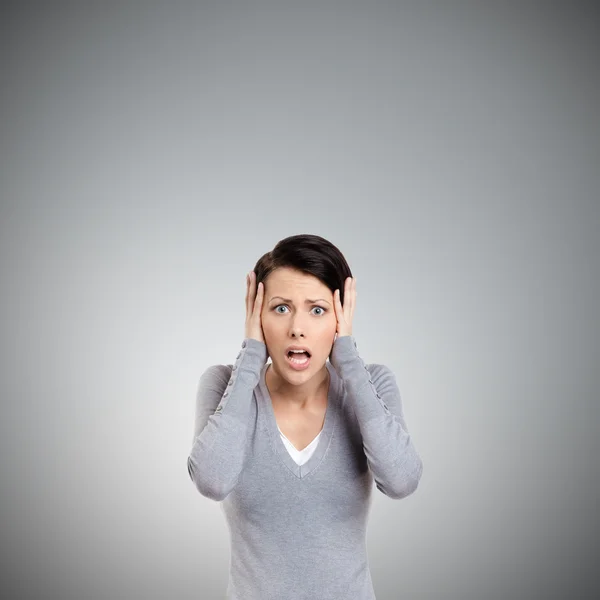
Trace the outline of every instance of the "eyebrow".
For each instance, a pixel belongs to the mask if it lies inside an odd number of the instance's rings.
[[[323,299],[317,299],[313,300],[309,299],[306,299],[305,302],[307,304],[312,304],[317,302],[320,301],[327,302],[325,303],[330,304],[327,300]],[[279,296],[273,296],[270,301],[274,300],[274,299],[278,298],[284,301],[285,302],[292,303],[293,305],[293,301],[291,299],[287,299]]]

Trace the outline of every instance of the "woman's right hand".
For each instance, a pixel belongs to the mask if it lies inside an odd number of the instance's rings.
[[[265,344],[261,321],[261,313],[264,295],[264,286],[262,282],[258,285],[258,290],[256,284],[256,275],[253,269],[247,276],[246,308],[245,337],[255,339]]]

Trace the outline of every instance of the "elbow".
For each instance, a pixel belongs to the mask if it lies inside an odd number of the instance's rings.
[[[386,495],[393,499],[402,499],[412,494],[417,490],[423,471],[423,462],[418,456],[414,464],[414,468],[409,471],[411,472],[403,472],[396,485],[391,492]]]
[[[414,479],[406,480],[405,484],[401,488],[397,489],[395,495],[390,496],[394,499],[402,499],[412,494],[416,491],[418,487],[419,479]]]
[[[224,500],[228,495],[230,490],[226,490],[221,487],[212,480],[203,475],[201,470],[198,469],[191,456],[189,456],[187,462],[189,476],[199,493],[205,497],[218,502]]]

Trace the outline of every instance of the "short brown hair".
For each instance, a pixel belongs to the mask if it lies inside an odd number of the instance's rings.
[[[346,260],[340,250],[331,242],[320,236],[312,234],[300,234],[287,237],[279,241],[272,250],[260,257],[254,268],[257,284],[267,279],[268,275],[276,269],[282,267],[288,267],[316,277],[321,281],[334,293],[336,288],[340,290],[340,300],[343,307],[344,297],[344,285],[347,277],[352,277],[352,273]]]

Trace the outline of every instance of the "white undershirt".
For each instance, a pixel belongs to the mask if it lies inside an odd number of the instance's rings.
[[[317,446],[322,431],[315,437],[311,443],[302,450],[298,450],[288,439],[283,433],[279,427],[278,428],[282,439],[290,455],[298,465],[302,465],[307,462],[314,452]]]

